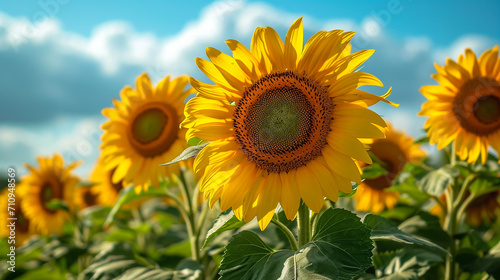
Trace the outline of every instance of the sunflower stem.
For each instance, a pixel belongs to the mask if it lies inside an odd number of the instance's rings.
[[[450,163],[453,168],[456,164],[456,151],[455,142],[452,143],[450,158]]]
[[[301,200],[301,204],[298,210],[298,217],[297,215],[298,223],[298,236],[299,242],[298,246],[301,247],[308,243],[310,241],[311,235],[310,215],[310,211],[306,204],[302,201]]]
[[[298,247],[296,239],[292,232],[282,223],[279,220],[276,215],[275,215],[271,221],[274,224],[284,233],[288,240],[291,246],[291,249],[294,251],[298,251]]]

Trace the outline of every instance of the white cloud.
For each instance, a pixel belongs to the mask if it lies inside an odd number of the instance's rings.
[[[0,58],[3,64],[0,70],[0,83],[2,87],[2,103],[12,105],[0,110],[0,140],[3,144],[0,148],[1,156],[0,167],[11,165],[20,166],[22,162],[34,163],[34,155],[48,155],[58,151],[68,160],[85,160],[85,165],[78,170],[81,175],[88,173],[98,152],[98,126],[103,120],[99,110],[111,106],[111,97],[118,97],[119,90],[125,85],[134,83],[135,78],[140,72],[147,71],[155,82],[168,74],[178,75],[184,73],[207,80],[194,64],[194,57],[205,57],[205,46],[211,46],[229,52],[223,41],[229,38],[239,40],[248,46],[255,26],[272,26],[283,37],[291,23],[301,15],[284,12],[264,3],[248,3],[236,0],[224,0],[207,5],[197,20],[187,23],[179,33],[163,38],[151,33],[142,33],[135,31],[133,26],[126,22],[110,22],[97,26],[88,38],[62,29],[57,20],[47,19],[35,25],[24,19],[16,18],[0,13]],[[477,51],[492,47],[494,40],[473,34],[460,38],[446,48],[434,50],[431,40],[425,37],[393,38],[386,32],[386,25],[369,15],[360,23],[347,19],[319,20],[306,15],[304,19],[305,40],[318,30],[344,29],[358,31],[357,37],[362,38],[352,43],[356,48],[373,48],[377,50],[363,70],[372,73],[381,79],[387,86],[381,90],[369,90],[378,93],[393,85],[392,100],[401,103],[401,108],[393,109],[384,104],[376,106],[374,110],[390,119],[396,127],[419,136],[424,119],[415,117],[423,98],[417,90],[420,86],[431,82],[429,75],[434,72],[432,62],[443,60],[444,56],[456,57],[467,45]]]
[[[455,61],[457,60],[459,55],[464,53],[466,48],[470,48],[475,52],[477,57],[478,57],[487,49],[491,48],[499,43],[499,40],[480,35],[472,34],[468,34],[459,38],[452,43],[449,47],[437,49],[434,53],[434,60],[439,64],[444,64],[447,57],[451,58]]]

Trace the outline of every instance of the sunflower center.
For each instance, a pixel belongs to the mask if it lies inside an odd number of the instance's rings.
[[[24,233],[28,232],[29,230],[29,221],[25,216],[22,211],[18,208],[16,208],[16,216],[17,220],[16,225],[16,231],[18,231]],[[17,207],[19,207],[18,205]]]
[[[161,110],[156,108],[152,108],[143,112],[137,116],[132,125],[132,132],[136,140],[143,144],[147,144],[156,139],[160,136],[167,122],[167,117]]]
[[[42,206],[46,211],[54,213],[57,210],[50,209],[47,207],[47,203],[48,203],[53,199],[62,199],[62,193],[58,192],[59,188],[58,188],[54,185],[50,183],[45,183],[42,187],[40,193],[40,199]]]
[[[474,113],[477,119],[481,122],[485,124],[489,124],[497,121],[500,117],[500,99],[493,95],[487,95],[479,98],[476,102],[474,108]]]
[[[84,201],[87,206],[91,206],[96,204],[96,196],[89,191],[91,190],[87,190],[84,194]]]
[[[373,189],[380,190],[386,189],[392,185],[392,180],[394,180],[398,174],[402,169],[406,163],[406,159],[405,154],[398,144],[388,140],[381,139],[373,142],[370,149],[375,156],[382,161],[382,166],[387,170],[387,174],[374,178],[365,180],[364,183]]]
[[[255,162],[260,168],[271,172],[286,172],[301,167],[321,154],[321,149],[326,143],[326,137],[330,129],[331,118],[334,105],[327,93],[326,89],[310,78],[294,72],[286,71],[271,74],[264,76],[245,90],[242,98],[236,106],[233,118],[236,139],[242,150],[247,156],[248,160]]]
[[[179,123],[176,111],[168,105],[163,103],[150,103],[140,108],[132,115],[130,129],[128,130],[130,143],[137,152],[144,157],[151,157],[160,156],[170,148],[177,138],[177,135]]]
[[[473,133],[477,135],[482,135],[486,136],[499,130],[500,128],[500,84],[496,81],[492,79],[483,77],[479,77],[466,82],[461,88],[454,100],[453,107],[453,111],[462,128],[469,132]]]

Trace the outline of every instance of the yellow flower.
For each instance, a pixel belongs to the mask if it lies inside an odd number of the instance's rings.
[[[91,206],[97,205],[98,203],[97,199],[97,195],[93,187],[91,186],[80,186],[82,187],[77,187],[75,191],[75,205],[79,208],[77,209],[82,210]]]
[[[425,156],[425,152],[420,149],[420,145],[414,143],[414,138],[396,130],[388,123],[385,139],[378,139],[366,141],[370,147],[370,151],[379,159],[388,171],[386,175],[380,176],[376,178],[364,180],[358,187],[355,195],[356,205],[356,210],[365,211],[371,211],[374,213],[379,213],[385,208],[392,209],[396,204],[399,197],[399,193],[386,191],[386,189],[392,185],[392,180],[394,180],[403,168],[407,162],[416,162],[421,158]]]
[[[14,191],[15,198],[9,204],[9,198],[8,194],[10,193],[6,187],[0,195],[0,220],[9,223],[14,221],[15,225],[14,235],[11,235],[11,229],[5,225],[0,227],[0,236],[8,237],[15,236],[14,238],[8,238],[8,245],[13,245],[18,247],[23,245],[34,233],[33,223],[25,214],[21,205],[23,199],[21,195],[18,195],[18,191]],[[16,220],[8,220],[8,218],[16,218]]]
[[[93,191],[97,196],[97,200],[98,204],[105,206],[110,206],[114,205],[117,200],[120,192],[125,186],[122,180],[116,183],[112,182],[113,175],[116,168],[111,170],[106,170],[106,169],[101,159],[100,158],[91,174],[90,179],[91,183],[93,183]]]
[[[227,44],[232,51],[233,57],[212,48],[207,48],[208,61],[200,58],[196,58],[197,65],[216,85],[206,84],[190,77],[190,82],[199,94],[186,104],[186,119],[181,126],[188,128],[186,139],[199,138],[210,142],[196,157],[194,165],[195,171],[205,175],[201,178],[200,189],[212,207],[220,197],[221,209],[225,210],[231,207],[238,219],[248,221],[257,216],[261,230],[266,228],[278,204],[282,206],[288,219],[295,219],[301,198],[314,212],[319,212],[324,203],[324,196],[335,202],[338,198],[338,191],[351,192],[351,181],[361,182],[360,172],[353,159],[371,162],[363,145],[357,138],[384,138],[381,127],[386,127],[385,123],[376,113],[364,108],[386,98],[390,92],[381,97],[356,89],[363,85],[383,86],[381,82],[371,74],[355,71],[374,51],[366,50],[350,54],[349,42],[355,33],[338,30],[317,32],[303,47],[303,34],[302,19],[298,18],[291,26],[283,43],[276,31],[269,27],[256,28],[249,50],[238,41],[226,40]]]
[[[57,154],[51,157],[38,157],[37,159],[40,169],[25,163],[25,167],[31,172],[23,177],[19,186],[19,192],[23,199],[21,206],[26,216],[33,224],[35,231],[45,234],[57,232],[61,232],[63,226],[70,218],[69,214],[64,210],[56,210],[50,209],[46,204],[52,200],[57,199],[63,201],[71,208],[73,207],[73,200],[75,187],[79,181],[77,177],[71,174],[74,168],[78,166],[79,162],[74,162],[65,167],[63,158]]]
[[[151,185],[155,187],[159,187],[159,181],[167,178],[171,175],[178,173],[178,165],[160,166],[160,164],[170,161],[187,147],[184,137],[186,129],[180,129],[179,124],[184,118],[183,112],[185,99],[192,92],[191,88],[184,90],[189,80],[185,75],[171,80],[169,76],[160,81],[154,89],[148,76],[145,72],[136,79],[136,91],[129,86],[124,87],[120,93],[121,101],[113,100],[114,108],[107,108],[102,111],[103,115],[111,119],[102,125],[104,132],[102,137],[101,156],[106,170],[114,170],[112,180],[113,185],[122,181],[134,184],[137,193]]]
[[[478,60],[471,49],[465,49],[465,55],[460,55],[457,63],[448,58],[444,67],[435,64],[438,73],[431,75],[440,85],[429,85],[421,87],[421,92],[428,100],[422,105],[422,109],[419,115],[429,117],[425,124],[431,144],[437,143],[437,148],[442,149],[454,140],[455,150],[461,159],[473,164],[481,155],[481,163],[485,163],[487,158],[489,144],[500,153],[500,60],[498,56],[498,46],[493,47],[495,48],[485,51]]]

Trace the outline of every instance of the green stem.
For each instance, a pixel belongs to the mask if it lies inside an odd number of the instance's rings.
[[[200,240],[201,233],[204,225],[209,208],[208,206],[208,202],[205,202],[203,205],[202,211],[200,216],[198,219],[197,228],[196,226],[195,235],[195,240],[198,252],[199,255],[200,253],[200,249],[199,244],[201,243]],[[198,257],[201,258],[201,256]]]
[[[450,157],[450,163],[453,168],[456,164],[456,151],[455,142],[453,142],[452,145]]]
[[[320,215],[318,214],[320,213],[311,212],[310,218],[311,230],[311,235],[312,237],[315,233],[316,225],[318,221]]]
[[[294,235],[293,234],[284,224],[280,222],[276,215],[275,215],[271,221],[274,224],[285,234],[291,246],[291,249],[294,251],[298,251],[298,247],[297,242]]]
[[[298,210],[298,217],[297,215],[298,223],[298,236],[299,242],[298,246],[301,247],[308,243],[309,242],[311,237],[310,218],[310,211],[309,209],[303,201],[301,201],[301,204]]]

